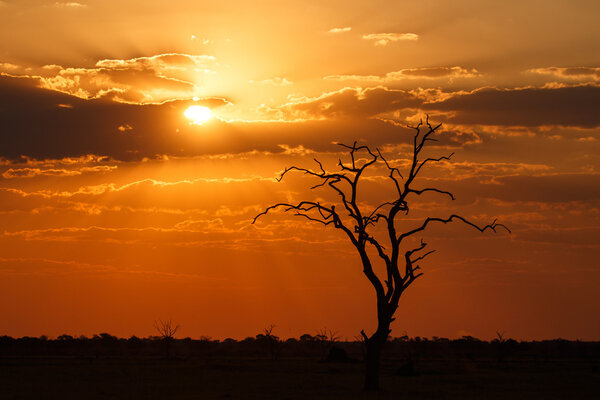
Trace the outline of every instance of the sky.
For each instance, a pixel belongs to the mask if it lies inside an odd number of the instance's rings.
[[[204,1],[178,0],[80,1],[2,0],[0,10],[0,335],[23,336],[93,335],[104,331],[121,337],[154,335],[154,320],[173,320],[181,337],[244,338],[275,324],[274,333],[285,338],[329,328],[349,340],[376,328],[375,292],[363,274],[358,254],[343,232],[282,212],[272,212],[252,224],[253,217],[275,202],[337,201],[326,188],[309,189],[318,182],[301,174],[289,174],[280,183],[276,179],[287,166],[317,168],[314,157],[331,173],[339,170],[338,160],[349,161],[342,144],[360,143],[381,151],[393,166],[405,169],[412,154],[413,126],[426,117],[443,126],[423,151],[423,157],[453,156],[423,170],[414,185],[452,191],[456,200],[430,192],[412,199],[410,213],[397,222],[405,230],[419,225],[427,216],[444,218],[456,212],[483,226],[496,218],[513,232],[481,233],[459,222],[430,228],[421,236],[435,252],[420,264],[424,274],[402,295],[391,335],[494,338],[497,331],[519,340],[562,338],[600,341],[600,30],[598,1],[457,1]],[[390,198],[390,182],[384,165],[377,164],[360,184],[358,203],[367,210]],[[183,114],[191,106],[207,107],[213,116],[203,123]]]

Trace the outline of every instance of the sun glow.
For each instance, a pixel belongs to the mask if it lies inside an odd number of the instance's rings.
[[[213,116],[211,111],[208,107],[202,106],[190,106],[184,113],[185,116],[192,121],[193,124],[200,125],[209,120]]]

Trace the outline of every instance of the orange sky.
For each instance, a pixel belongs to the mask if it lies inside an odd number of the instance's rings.
[[[485,1],[301,1],[173,1],[71,2],[20,0],[0,3],[0,336],[112,333],[119,336],[151,336],[155,319],[170,319],[181,325],[180,335],[244,338],[274,323],[276,334],[287,338],[327,327],[350,339],[375,327],[374,291],[364,276],[355,250],[341,232],[276,212],[251,225],[252,218],[273,202],[331,198],[326,191],[307,190],[315,181],[296,175],[277,183],[275,177],[288,165],[314,167],[313,156],[335,171],[342,143],[358,142],[380,148],[399,168],[406,165],[412,131],[405,127],[427,114],[444,125],[437,142],[425,151],[433,157],[455,152],[452,162],[439,163],[423,173],[419,184],[453,191],[456,201],[424,194],[403,223],[415,227],[426,215],[444,217],[456,211],[483,225],[497,217],[514,232],[479,234],[457,223],[429,230],[422,236],[436,252],[421,265],[425,273],[403,296],[392,335],[494,338],[497,329],[516,339],[600,339],[600,135],[600,35],[598,2]],[[366,208],[387,195],[386,171],[379,165],[361,187],[361,202]],[[183,114],[191,104],[211,108],[214,117],[202,124],[193,124]]]

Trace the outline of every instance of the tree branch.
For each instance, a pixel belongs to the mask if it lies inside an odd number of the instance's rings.
[[[442,194],[448,195],[452,200],[455,200],[455,198],[451,192],[442,190],[435,188],[427,188],[419,190],[410,188],[412,189],[409,189],[409,192],[417,194],[417,195],[421,195],[422,193],[430,191],[435,192]]]
[[[415,175],[417,175],[423,166],[428,162],[438,162],[442,160],[450,160],[451,158],[455,153],[453,152],[448,156],[444,156],[437,158],[428,158],[421,162],[419,166],[417,168],[415,172]]]
[[[445,224],[450,222],[455,219],[457,219],[463,222],[468,225],[473,227],[482,232],[486,231],[488,229],[492,230],[497,233],[496,228],[501,227],[511,233],[510,229],[503,224],[496,223],[496,219],[491,223],[481,227],[473,223],[461,216],[454,214],[448,218],[444,219],[435,217],[434,218],[428,217],[423,223],[420,227],[404,233],[399,236],[399,241],[402,241],[403,239],[423,230],[427,227],[429,223],[434,222],[440,222]]]
[[[398,168],[394,167],[391,167],[386,159],[384,158],[379,149],[377,149],[379,156],[384,162],[386,166],[390,172],[389,176],[393,181],[397,190],[399,196],[402,196],[402,192],[398,180],[393,176],[394,172],[396,172],[400,177],[400,178],[404,179]]]

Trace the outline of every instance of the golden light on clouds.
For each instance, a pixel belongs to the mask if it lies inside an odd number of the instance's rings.
[[[191,106],[183,113],[188,119],[192,120],[192,124],[201,125],[211,119],[213,115],[211,111],[208,107],[194,105],[196,106]]]

